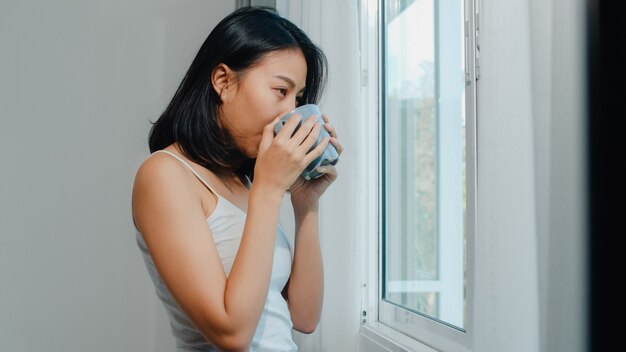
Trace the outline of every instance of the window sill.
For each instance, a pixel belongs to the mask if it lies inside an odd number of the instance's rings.
[[[359,332],[361,340],[365,340],[371,346],[377,346],[364,349],[365,352],[383,351],[396,352],[436,352],[438,351],[413,339],[383,324],[377,322],[362,324]],[[375,349],[379,347],[381,349]]]

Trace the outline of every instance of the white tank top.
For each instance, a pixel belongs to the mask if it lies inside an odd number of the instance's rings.
[[[290,275],[293,256],[293,248],[279,222],[277,230],[272,270],[268,294],[250,349],[251,352],[297,351],[297,347],[292,338],[292,323],[286,302],[281,293]],[[166,150],[158,150],[172,156],[178,160],[194,174],[217,198],[216,208],[207,220],[222,263],[227,276],[230,272],[242,237],[246,216],[245,212],[220,195],[194,170],[192,166],[179,156]],[[172,332],[175,338],[178,351],[217,351],[204,338],[173,298],[157,270],[149,250],[140,232],[136,232],[136,238],[148,272],[155,288],[156,294],[163,304],[168,314]]]

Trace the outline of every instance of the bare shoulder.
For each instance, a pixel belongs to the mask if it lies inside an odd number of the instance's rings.
[[[163,153],[156,153],[145,159],[138,169],[135,178],[135,184],[147,182],[149,183],[153,180],[159,181],[158,180],[163,177],[168,178],[180,176],[179,177],[185,176],[185,172],[183,165],[172,157]]]
[[[133,197],[140,196],[145,192],[156,191],[167,192],[170,190],[180,191],[187,187],[187,171],[181,163],[170,156],[161,153],[157,153],[146,159],[139,167],[136,173],[133,188]]]
[[[163,211],[167,211],[168,208],[187,209],[191,207],[197,207],[202,211],[202,205],[197,194],[191,184],[189,171],[177,160],[170,156],[162,153],[158,153],[149,157],[141,164],[137,170],[134,181],[132,195],[132,204],[133,218],[139,230],[146,217],[145,214],[149,214],[156,215]]]

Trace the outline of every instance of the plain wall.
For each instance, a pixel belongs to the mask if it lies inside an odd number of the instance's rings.
[[[174,0],[42,1],[15,1],[1,0],[0,9],[0,351],[63,351],[173,351],[174,344],[164,310],[157,299],[135,242],[135,234],[130,212],[131,189],[136,168],[147,155],[147,137],[150,125],[168,102],[200,45],[215,24],[235,7],[233,1]]]

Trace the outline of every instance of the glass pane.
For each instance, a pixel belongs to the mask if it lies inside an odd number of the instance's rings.
[[[443,3],[432,0],[395,0],[385,2],[384,57],[384,149],[384,172],[385,217],[383,299],[407,309],[459,327],[464,326],[464,286],[465,190],[464,73],[462,19],[463,2],[459,0]]]

